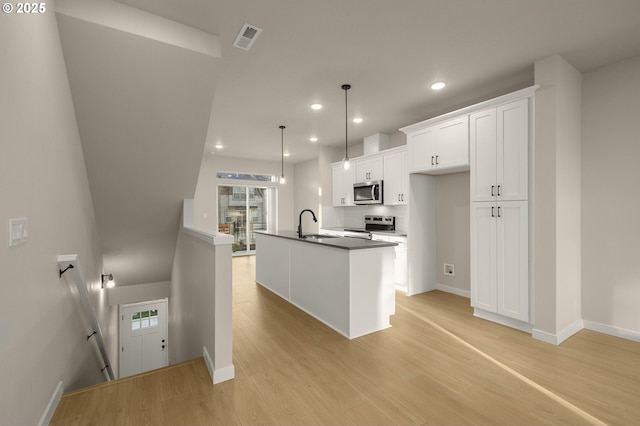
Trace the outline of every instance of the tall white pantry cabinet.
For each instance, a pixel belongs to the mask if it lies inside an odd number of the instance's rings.
[[[515,319],[527,323],[530,319],[529,314],[528,189],[529,115],[529,97],[513,102],[470,114],[470,130],[471,260],[471,302],[477,316],[484,316],[482,311]]]

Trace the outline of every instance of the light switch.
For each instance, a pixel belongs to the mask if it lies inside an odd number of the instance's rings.
[[[27,218],[13,218],[9,220],[9,245],[10,247],[25,243],[27,241],[28,233],[28,222]]]

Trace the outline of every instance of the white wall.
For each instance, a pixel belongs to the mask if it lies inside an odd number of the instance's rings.
[[[108,306],[100,278],[102,263],[96,230],[94,210],[53,8],[49,3],[47,13],[35,15],[2,14],[0,28],[0,141],[0,268],[2,272],[0,292],[0,424],[31,425],[38,423],[59,381],[63,381],[66,391],[103,381],[100,370],[103,366],[97,356],[94,339],[87,342],[89,332],[80,319],[81,312],[64,277],[58,277],[57,255],[78,254],[87,282],[89,294],[105,337],[113,366],[117,364],[117,346],[116,309]],[[28,217],[28,241],[21,246],[7,247],[9,218]]]
[[[436,281],[438,285],[449,287],[442,290],[452,291],[457,294],[469,296],[470,286],[470,176],[468,172],[436,176],[437,234]],[[443,273],[444,263],[453,264],[455,268],[455,276],[450,276]]]
[[[584,75],[582,106],[583,110],[582,131],[583,136],[582,163],[582,273],[583,291],[582,298],[584,319],[616,327],[640,332],[640,234],[640,166],[640,141],[638,129],[638,120],[640,116],[640,55],[633,58],[592,71]]]
[[[534,284],[534,336],[545,340],[559,342],[566,331],[581,320],[581,248],[580,219],[581,215],[580,196],[580,144],[581,74],[558,54],[536,62],[535,69],[536,84],[541,86],[537,92],[535,101],[534,196]]]
[[[271,162],[213,155],[203,157],[197,186],[194,198],[195,210],[194,224],[197,228],[207,232],[213,233],[217,232],[217,185],[222,184],[241,184],[240,181],[224,181],[216,178],[216,172],[235,172],[281,176],[281,162]],[[297,225],[297,216],[294,221],[294,189],[295,175],[293,165],[285,163],[284,170],[287,183],[283,185],[255,182],[255,186],[277,186],[278,200],[277,206],[278,214],[278,229],[293,230]]]
[[[304,233],[318,233],[319,229],[322,200],[322,186],[320,180],[319,159],[313,159],[295,165],[295,182],[291,182],[294,186],[294,216],[295,226],[297,227],[300,212],[304,209],[311,209],[319,220],[317,223],[313,222],[311,215],[307,211],[302,217],[302,227]]]
[[[185,203],[185,215],[188,215],[186,222],[190,229],[183,228],[179,233],[172,271],[171,288],[171,296],[169,300],[169,362],[173,364],[204,356],[214,384],[234,378],[235,372],[232,357],[232,256],[231,246],[234,239],[227,235],[213,235],[201,232],[193,227],[192,209]]]
[[[185,232],[179,232],[172,272],[171,285],[171,294],[169,301],[169,359],[171,364],[182,362],[202,356],[202,347],[206,346],[210,352],[215,346],[215,278],[215,247]]]

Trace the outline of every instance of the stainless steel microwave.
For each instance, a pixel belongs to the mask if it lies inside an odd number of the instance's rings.
[[[354,203],[358,205],[379,204],[383,204],[383,180],[374,181],[355,183],[353,188],[354,198]]]

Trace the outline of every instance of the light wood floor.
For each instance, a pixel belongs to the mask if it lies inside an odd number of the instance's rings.
[[[64,395],[54,416],[52,425],[93,424],[290,424],[368,424],[507,425],[568,424],[640,424],[640,344],[584,330],[557,347],[535,340],[529,335],[473,317],[468,299],[436,291],[408,298],[397,293],[397,313],[392,318],[392,328],[350,341],[254,283],[254,257],[233,259],[234,310],[233,316],[235,380],[212,386],[202,358],[159,371]]]

